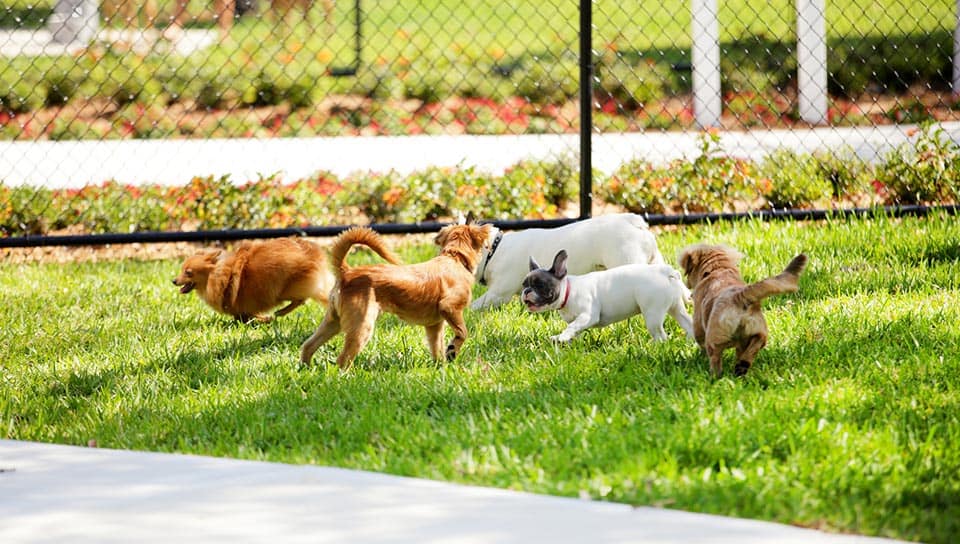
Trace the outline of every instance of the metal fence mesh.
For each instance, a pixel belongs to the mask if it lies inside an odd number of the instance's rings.
[[[553,217],[574,214],[577,186],[580,119],[579,5],[562,1],[435,0],[420,2],[196,0],[6,0],[0,10],[0,229],[4,237],[55,233],[258,228],[443,219],[468,208],[494,219]],[[956,7],[949,0],[829,0],[811,4],[824,21],[827,77],[823,122],[804,122],[798,81],[809,67],[798,64],[798,35],[804,27],[799,2],[715,2],[720,88],[704,94],[694,86],[695,20],[710,1],[592,2],[594,189],[601,203],[648,213],[675,213],[763,208],[889,203],[887,174],[855,165],[833,175],[865,178],[847,195],[836,188],[822,199],[781,193],[774,170],[804,180],[804,153],[847,150],[817,163],[820,172],[851,157],[874,162],[917,136],[906,126],[936,120],[946,131],[927,138],[945,154],[958,129],[950,123],[958,116],[950,85]],[[722,130],[703,134],[701,97],[713,93],[722,101],[721,115],[707,123]],[[783,146],[795,153],[763,167],[762,161]],[[953,192],[935,192],[913,201],[954,201]],[[721,195],[696,198],[695,190]]]

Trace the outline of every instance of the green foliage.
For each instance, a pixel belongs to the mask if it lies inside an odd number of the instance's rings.
[[[229,38],[186,58],[167,52],[162,42],[145,56],[122,45],[98,43],[79,56],[0,59],[0,110],[22,114],[76,100],[111,101],[120,106],[135,102],[150,106],[172,101],[199,110],[275,105],[294,110],[312,106],[332,94],[351,94],[382,100],[416,99],[431,103],[460,98],[490,99],[502,103],[517,95],[536,105],[564,106],[578,96],[579,69],[576,54],[576,4],[543,7],[527,0],[492,13],[489,4],[455,5],[439,0],[415,6],[380,4],[364,10],[365,44],[356,77],[330,77],[331,70],[353,64],[353,36],[349,24],[338,25],[334,32],[310,32],[302,24],[279,36],[270,18],[243,17],[234,27]],[[864,92],[900,93],[920,84],[935,89],[947,88],[951,63],[951,29],[944,23],[953,17],[954,6],[946,1],[928,3],[922,12],[905,14],[903,0],[882,0],[866,6],[843,1],[829,7],[828,52],[831,94],[855,98]],[[609,99],[617,109],[597,116],[603,130],[637,130],[647,127],[690,126],[688,119],[633,116],[642,106],[690,91],[689,74],[673,67],[689,59],[689,11],[673,3],[630,5],[603,0],[596,4],[595,41],[597,46],[595,95],[602,104]],[[721,10],[722,86],[730,95],[729,109],[747,126],[769,124],[772,115],[789,120],[795,113],[776,100],[796,80],[796,58],[792,3],[780,0],[751,6],[733,4]],[[34,26],[49,13],[51,1],[17,0],[0,11],[0,24]],[[570,127],[538,120],[515,127],[500,119],[472,124],[465,132],[497,130],[541,132]],[[895,122],[915,122],[931,115],[918,101],[888,113]],[[3,137],[29,139],[39,134],[22,134],[5,125],[0,132]],[[317,132],[303,134],[334,134],[335,124],[323,122]],[[861,122],[867,119],[845,116],[840,122]],[[636,25],[638,12],[649,25]],[[200,14],[200,6],[193,2],[191,12]]]
[[[814,152],[814,157],[820,172],[820,176],[829,181],[831,185],[833,197],[837,199],[859,194],[871,190],[870,183],[874,178],[874,169],[871,164],[859,158],[850,147],[842,147],[838,149]]]
[[[537,104],[562,104],[577,97],[579,93],[579,66],[575,60],[566,57],[555,60],[536,57],[528,61],[528,65],[514,72],[513,78],[516,82],[516,90],[514,94]]]
[[[760,174],[772,184],[766,195],[769,205],[775,208],[796,208],[819,207],[830,201],[833,194],[833,187],[829,179],[824,176],[820,161],[811,154],[801,154],[788,150],[780,149],[767,156],[760,167]]]
[[[0,112],[25,113],[39,109],[45,105],[47,100],[47,87],[38,84],[43,73],[32,69],[28,59],[13,59],[6,64],[0,58]]]
[[[888,200],[894,203],[913,204],[936,202],[956,202],[960,191],[960,146],[946,138],[941,127],[926,124],[912,142],[906,142],[887,154],[882,162],[877,168],[877,179],[889,193]]]
[[[430,168],[404,176],[392,171],[383,175],[364,174],[345,181],[342,196],[342,205],[355,207],[374,222],[421,222],[473,212],[488,218],[553,217],[558,214],[559,207],[572,198],[576,190],[576,177],[573,168],[566,162],[551,163],[530,161],[518,164],[499,177],[483,174],[472,168]]]
[[[630,62],[622,55],[608,54],[600,58],[597,63],[596,72],[599,83],[596,92],[598,97],[615,100],[621,108],[635,109],[664,97],[664,83],[670,80],[669,67],[654,62],[641,59],[634,63]]]
[[[6,236],[15,235],[28,235],[41,234],[47,231],[50,225],[51,217],[55,212],[53,199],[50,191],[42,190],[28,186],[21,186],[9,187],[0,182],[0,233]]]
[[[699,138],[700,154],[692,161],[676,160],[660,167],[641,160],[630,161],[621,166],[597,191],[600,197],[637,213],[686,213],[734,211],[737,203],[752,203],[762,190],[752,176],[753,167],[749,162],[724,156],[719,145],[719,135],[705,131]]]

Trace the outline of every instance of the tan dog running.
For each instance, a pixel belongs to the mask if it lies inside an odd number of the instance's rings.
[[[446,359],[453,360],[468,335],[462,311],[471,301],[474,273],[482,248],[490,234],[490,225],[465,224],[444,227],[436,236],[435,243],[441,247],[440,255],[426,262],[410,265],[401,265],[398,258],[386,248],[381,237],[370,228],[356,227],[342,233],[331,248],[331,257],[337,282],[330,294],[330,305],[322,323],[314,334],[301,347],[301,362],[307,365],[318,348],[342,330],[345,335],[344,347],[336,362],[342,370],[348,369],[356,356],[372,336],[376,319],[381,311],[393,313],[406,322],[424,327],[432,357],[437,361],[443,353],[444,323],[449,323],[454,331],[454,337],[446,349]],[[366,245],[391,264],[350,267],[345,262],[346,255],[354,244]]]
[[[273,318],[265,313],[287,301],[287,305],[276,312],[277,317],[287,314],[311,298],[326,305],[328,294],[334,283],[334,278],[327,265],[325,253],[320,246],[302,238],[283,238],[259,242],[244,242],[233,252],[217,249],[204,250],[186,259],[179,274],[173,281],[184,295],[195,290],[200,298],[215,310],[244,322],[254,319],[267,323]]]
[[[722,371],[722,352],[731,347],[735,347],[737,360],[734,374],[741,377],[748,371],[759,351],[766,345],[768,330],[761,308],[761,301],[768,296],[784,293],[795,292],[798,288],[798,277],[805,267],[808,259],[806,255],[801,254],[794,258],[781,274],[745,286],[737,267],[742,255],[735,250],[724,246],[696,245],[683,249],[679,257],[680,268],[684,271],[688,287],[692,289],[694,308],[693,318],[694,334],[699,345],[706,351],[712,372],[718,377]]]

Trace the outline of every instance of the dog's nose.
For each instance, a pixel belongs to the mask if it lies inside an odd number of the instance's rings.
[[[175,277],[172,281],[173,284],[176,285],[177,285],[177,281]]]

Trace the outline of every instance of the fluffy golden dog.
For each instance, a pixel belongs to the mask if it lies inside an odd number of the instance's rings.
[[[276,312],[277,317],[285,315],[311,298],[326,305],[328,294],[334,283],[334,277],[327,264],[325,253],[320,246],[302,238],[282,238],[260,242],[244,242],[233,252],[216,249],[203,250],[185,260],[180,273],[173,281],[184,295],[194,290],[201,299],[215,310],[245,322],[254,319],[267,323],[272,317],[264,314],[288,300],[287,305]]]
[[[450,323],[455,335],[446,349],[446,358],[453,361],[467,336],[463,312],[471,300],[475,269],[482,249],[490,234],[490,225],[460,224],[444,227],[437,235],[434,242],[442,248],[438,256],[424,263],[405,265],[385,246],[381,237],[370,228],[356,227],[342,233],[331,247],[331,257],[337,282],[330,294],[330,302],[326,315],[316,332],[301,346],[301,363],[308,364],[318,347],[342,330],[345,336],[343,349],[337,359],[340,369],[347,370],[359,352],[372,336],[376,319],[381,311],[393,313],[406,322],[424,327],[432,357],[437,361],[443,353],[444,323]],[[354,244],[366,245],[391,264],[385,264],[351,267],[346,264],[345,257]]]
[[[803,254],[796,256],[780,274],[749,285],[744,283],[737,267],[742,255],[735,250],[724,246],[694,245],[682,250],[679,257],[680,268],[684,271],[688,287],[692,289],[694,307],[693,322],[695,339],[706,352],[714,375],[719,376],[722,370],[721,356],[724,350],[735,346],[737,361],[734,374],[741,377],[748,371],[759,351],[766,345],[768,330],[761,308],[761,301],[768,296],[796,291],[798,287],[798,276],[806,266],[807,256]]]

